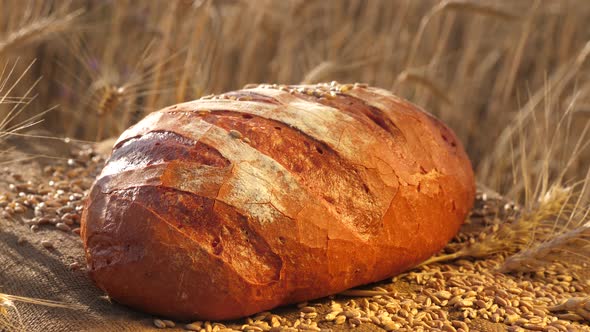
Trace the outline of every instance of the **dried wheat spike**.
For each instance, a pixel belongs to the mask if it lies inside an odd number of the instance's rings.
[[[51,16],[39,19],[12,32],[0,39],[0,54],[16,49],[33,42],[41,40],[51,35],[65,31],[70,28],[75,19],[81,15],[83,11],[81,10],[77,10],[61,17],[59,16]]]
[[[574,297],[569,299],[562,303],[552,307],[549,307],[548,310],[552,312],[567,311],[572,312],[578,315],[584,319],[590,322],[590,296],[586,297]]]

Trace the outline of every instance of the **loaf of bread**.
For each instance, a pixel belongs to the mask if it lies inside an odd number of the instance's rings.
[[[457,232],[473,204],[475,188],[473,170],[464,149],[452,131],[433,116],[384,90],[360,85],[330,84],[292,86],[262,85],[172,106],[151,114],[122,134],[103,170],[92,188],[83,213],[81,231],[91,278],[116,301],[158,315],[179,319],[234,319],[282,305],[321,297],[392,276],[416,265],[441,249]]]

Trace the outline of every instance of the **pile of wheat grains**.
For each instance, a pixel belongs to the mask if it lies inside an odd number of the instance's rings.
[[[589,280],[564,273],[568,270],[558,263],[548,266],[544,270],[526,274],[505,274],[497,271],[505,256],[499,254],[483,259],[461,259],[451,262],[422,266],[397,277],[331,297],[265,312],[239,321],[225,322],[174,322],[160,318],[149,319],[154,328],[199,331],[320,331],[357,329],[365,331],[590,331],[589,320],[562,303],[570,298],[588,298]],[[95,177],[106,160],[88,145],[73,146],[70,158],[59,159],[46,163],[37,177],[23,174],[25,168],[10,166],[0,170],[1,188],[8,188],[0,192],[0,219],[26,224],[33,233],[43,229],[79,234],[80,215],[85,197]],[[518,214],[517,207],[496,195],[479,192],[476,206],[468,223],[446,249],[447,253],[475,241],[502,222],[510,221]],[[37,242],[31,244],[47,250],[54,250],[59,244],[46,239],[40,234]],[[71,264],[70,269],[85,269],[80,260]],[[590,301],[578,300],[578,305],[590,310]]]

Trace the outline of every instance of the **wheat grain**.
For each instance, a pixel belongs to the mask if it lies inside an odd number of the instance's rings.
[[[370,296],[385,295],[390,294],[390,293],[386,291],[370,290],[365,290],[351,289],[353,290],[348,290],[340,293],[338,294],[345,296],[354,296],[365,297]]]
[[[158,328],[161,329],[163,329],[167,327],[166,323],[162,320],[158,319],[154,319],[153,321],[153,325]]]

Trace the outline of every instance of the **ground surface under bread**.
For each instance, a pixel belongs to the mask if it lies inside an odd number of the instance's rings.
[[[461,260],[418,268],[403,275],[358,289],[348,295],[322,299],[297,306],[281,308],[242,320],[229,322],[199,322],[189,327],[199,330],[222,330],[226,328],[255,331],[272,330],[347,330],[354,327],[361,331],[395,330],[410,331],[523,331],[530,330],[553,331],[590,331],[589,322],[574,322],[570,313],[550,313],[544,308],[573,296],[584,296],[588,290],[587,275],[579,280],[559,273],[564,269],[556,264],[537,274],[507,275],[495,271],[504,258],[497,255],[484,260]],[[79,311],[50,308],[25,304],[17,304],[25,331],[111,331],[154,329],[154,317],[140,313],[112,303],[85,276],[82,245],[78,236],[79,212],[84,196],[105,159],[91,148],[72,144],[70,155],[60,160],[40,160],[7,166],[0,173],[0,292],[9,294],[81,304],[87,309]],[[476,240],[482,230],[494,223],[514,217],[517,212],[506,201],[490,192],[480,192],[470,221],[447,250],[451,251],[462,242]],[[187,322],[176,322],[176,329],[182,329]],[[14,312],[9,311],[16,326],[18,321]]]

